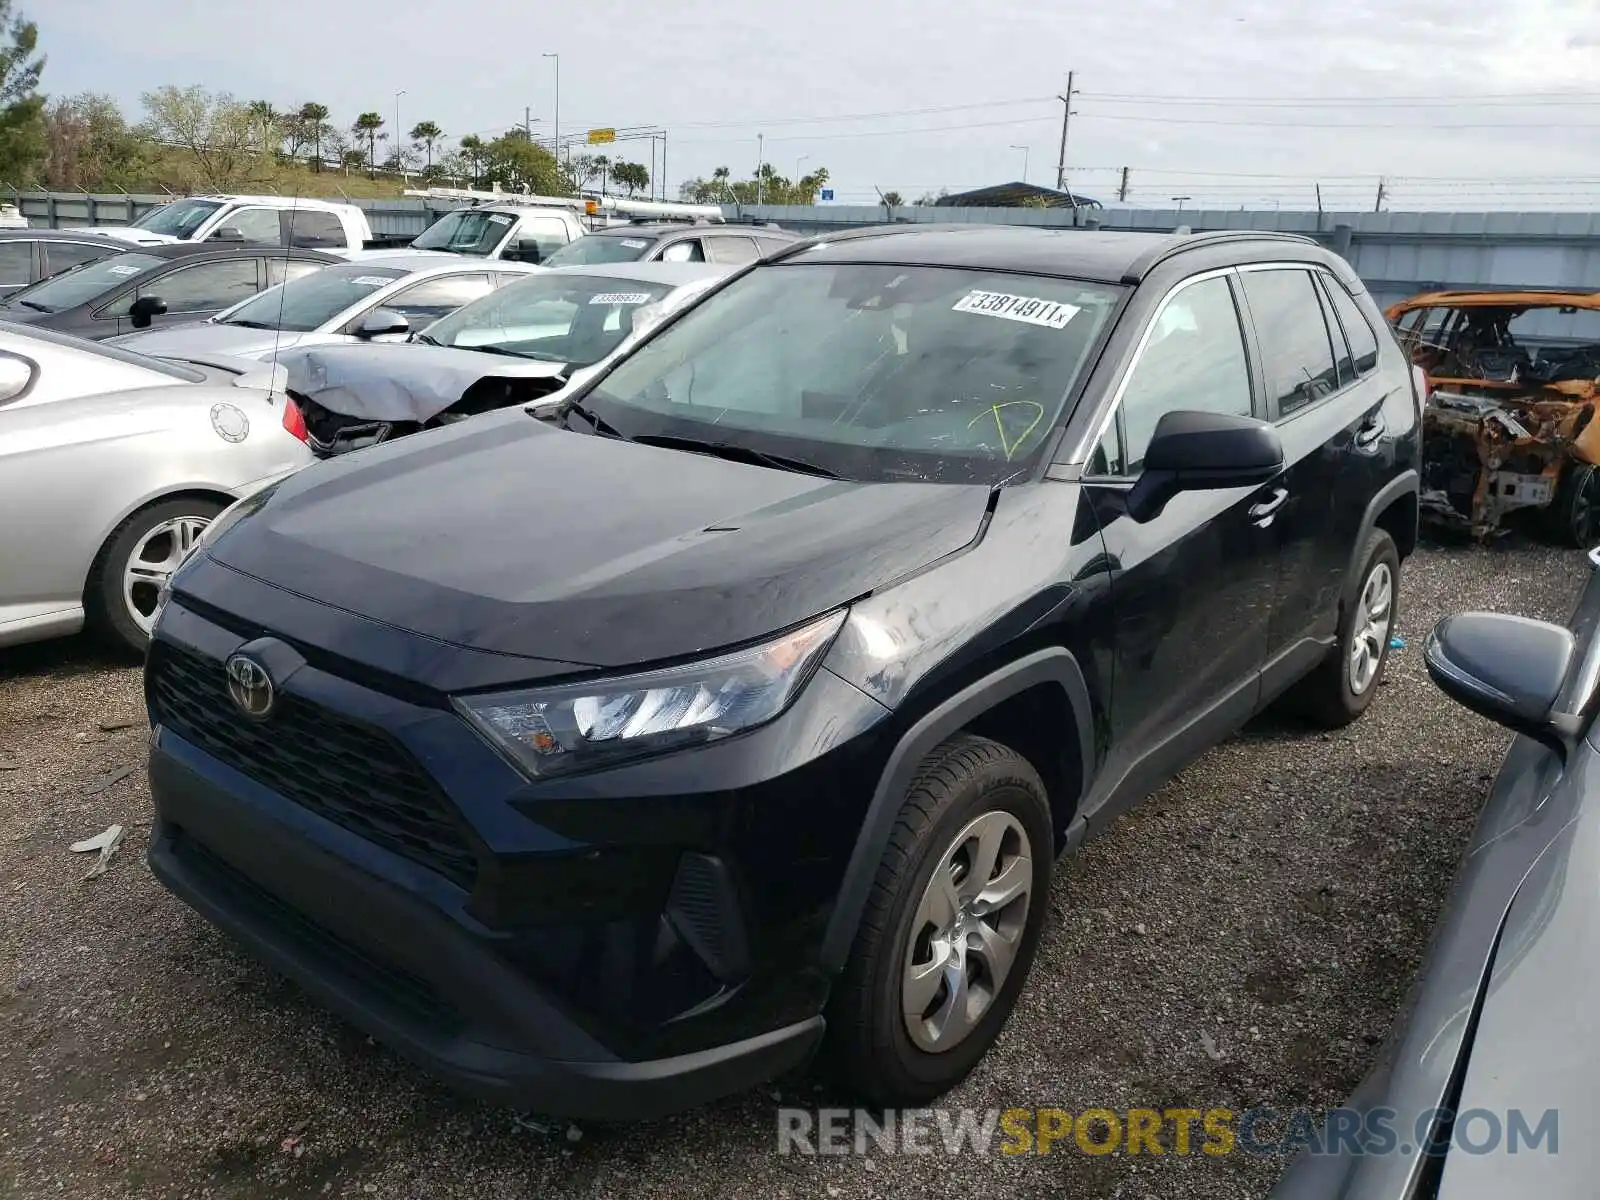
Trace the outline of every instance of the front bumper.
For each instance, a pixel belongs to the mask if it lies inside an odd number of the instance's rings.
[[[484,1098],[574,1118],[627,1120],[665,1114],[752,1086],[805,1062],[821,1038],[829,974],[820,964],[821,936],[871,790],[884,709],[824,671],[791,710],[769,727],[709,748],[572,779],[530,785],[445,706],[351,680],[368,673],[312,648],[284,680],[271,718],[254,724],[193,681],[223,680],[222,661],[261,628],[194,608],[180,596],[165,610],[150,657],[151,787],[157,818],[148,861],[167,888],[332,1009],[459,1089]]]
[[[224,791],[185,764],[183,751],[163,746],[161,734],[151,752],[151,783],[160,805],[148,860],[160,882],[265,963],[300,984],[319,1001],[461,1091],[489,1100],[580,1119],[625,1120],[659,1116],[747,1088],[804,1063],[824,1032],[820,1015],[729,1045],[666,1058],[631,1063],[611,1055],[526,979],[455,934],[436,909],[418,897],[366,875]]]

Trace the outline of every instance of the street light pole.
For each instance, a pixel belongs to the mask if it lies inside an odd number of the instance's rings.
[[[560,156],[560,127],[559,104],[560,86],[559,53],[547,52],[541,56],[554,60],[555,81],[554,86],[554,109],[553,118],[554,122],[553,145],[554,154],[559,164]]]
[[[406,89],[400,89],[395,94],[395,123],[394,140],[397,167],[404,179],[404,162],[401,147],[400,97],[406,94]]]
[[[1015,150],[1022,150],[1024,158],[1024,164],[1022,178],[1023,183],[1027,182],[1029,156],[1029,147],[1020,145],[1013,145],[1008,148]]]
[[[802,155],[797,157],[794,181],[797,185],[801,177],[801,164],[809,158],[809,155]]]
[[[1170,198],[1177,204],[1177,212],[1181,214],[1184,202],[1193,198],[1186,195],[1184,196],[1175,196]]]

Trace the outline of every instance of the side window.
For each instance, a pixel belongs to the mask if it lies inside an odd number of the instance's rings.
[[[285,210],[280,213],[281,225],[278,241],[283,245],[314,249],[334,249],[346,247],[348,243],[343,226],[335,214],[318,210]]]
[[[791,244],[787,241],[768,238],[757,238],[760,254],[764,257],[773,253]]]
[[[44,275],[48,276],[57,274],[87,262],[95,261],[117,251],[115,246],[103,246],[74,242],[52,241],[40,243],[45,256]]]
[[[528,262],[540,262],[571,241],[566,223],[556,220],[524,217],[515,242],[508,245],[501,257]]]
[[[1323,313],[1325,325],[1328,330],[1335,360],[1336,387],[1343,387],[1355,382],[1356,375],[1348,342],[1343,333],[1339,322],[1333,313],[1332,302],[1328,293],[1329,277],[1323,272],[1315,272],[1313,277]]]
[[[27,285],[33,281],[33,242],[22,240],[9,240],[0,243],[0,286],[15,288]]]
[[[1326,292],[1331,300],[1335,314],[1348,342],[1357,377],[1365,375],[1376,368],[1379,356],[1379,344],[1370,324],[1354,300],[1339,281],[1330,275],[1323,274],[1322,281]]]
[[[1161,417],[1171,411],[1194,410],[1248,416],[1253,414],[1250,372],[1239,317],[1227,277],[1214,277],[1190,285],[1173,294],[1156,317],[1149,337],[1127,378],[1119,402],[1118,417],[1096,453],[1090,472],[1125,476],[1139,473],[1150,440]]]
[[[257,260],[252,257],[240,259],[200,264],[176,270],[142,285],[137,292],[138,296],[154,295],[164,300],[169,314],[218,311],[259,292]],[[123,312],[132,297],[124,297]]]
[[[742,264],[755,261],[759,256],[755,243],[747,237],[729,235],[705,238],[705,243],[713,262],[727,264]]]
[[[699,238],[688,238],[671,244],[660,254],[660,261],[673,262],[705,262],[705,255]]]
[[[226,214],[208,236],[207,240],[241,240],[247,243],[280,245],[282,234],[279,210],[247,206]],[[235,239],[232,235],[236,230],[240,238]]]
[[[1243,287],[1259,337],[1269,397],[1276,401],[1278,418],[1285,417],[1317,401],[1338,388],[1338,379],[1327,322],[1309,270],[1288,268],[1241,272]]]
[[[400,291],[381,306],[399,312],[415,325],[419,322],[427,322],[449,314],[458,308],[489,293],[493,289],[486,274],[464,274],[431,279]]]
[[[311,274],[321,269],[324,264],[299,260],[292,260],[274,256],[266,258],[268,287],[273,286]]]

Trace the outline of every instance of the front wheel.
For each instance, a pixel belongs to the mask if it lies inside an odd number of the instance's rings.
[[[215,501],[198,497],[159,501],[131,515],[111,534],[97,558],[86,587],[85,604],[90,623],[97,632],[130,649],[143,654],[149,642],[156,615],[159,592],[201,537],[204,530],[224,507]]]
[[[1021,754],[988,739],[960,735],[941,745],[924,760],[905,797],[844,974],[830,1001],[825,1060],[847,1088],[886,1108],[926,1103],[961,1083],[993,1044],[1014,1006],[1030,968],[1046,912],[1053,845],[1049,800],[1038,774]]]
[[[1588,549],[1594,545],[1600,525],[1600,471],[1593,465],[1569,461],[1562,471],[1551,510],[1556,534],[1567,544],[1582,549]]]

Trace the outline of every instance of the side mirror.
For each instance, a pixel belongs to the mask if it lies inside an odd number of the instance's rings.
[[[134,300],[129,309],[129,318],[135,328],[147,328],[155,317],[164,316],[168,310],[166,302],[157,295],[143,295]]]
[[[215,240],[241,243],[246,240],[242,231],[236,227],[224,226],[214,231],[207,240]]]
[[[513,261],[537,264],[543,260],[543,255],[537,243],[531,240],[523,240],[512,244],[502,255],[502,258]]]
[[[1571,716],[1554,710],[1577,650],[1573,634],[1562,626],[1505,614],[1466,611],[1444,618],[1431,630],[1424,647],[1424,664],[1438,689],[1468,709],[1564,753],[1578,722]]]
[[[1284,470],[1284,452],[1278,433],[1270,424],[1248,417],[1199,411],[1170,411],[1160,418],[1145,454],[1142,475],[1127,496],[1127,512],[1136,522],[1145,522],[1157,517],[1171,499],[1182,491],[1223,489],[1261,485],[1277,477]]]
[[[392,309],[378,308],[366,315],[357,326],[354,332],[355,336],[366,339],[389,335],[404,335],[410,331],[410,323],[406,317]]]
[[[0,405],[15,398],[26,391],[34,380],[34,369],[21,359],[6,356],[0,358]]]

